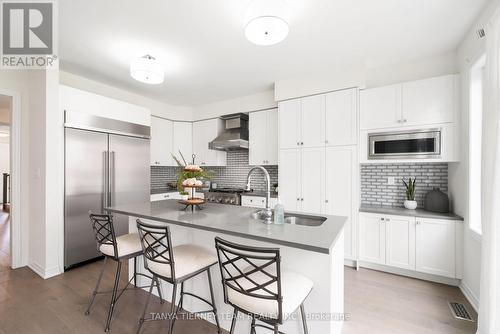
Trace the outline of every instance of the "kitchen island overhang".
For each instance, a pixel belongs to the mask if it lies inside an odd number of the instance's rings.
[[[138,203],[106,208],[111,214],[129,215],[129,232],[136,232],[136,218],[159,224],[166,224],[170,226],[174,245],[189,243],[201,245],[215,252],[214,241],[215,235],[236,243],[264,247],[280,247],[282,267],[299,273],[310,278],[314,283],[314,288],[305,303],[310,333],[340,333],[344,317],[344,238],[344,227],[347,217],[324,215],[306,215],[326,218],[321,226],[304,226],[287,224],[279,225],[268,225],[250,216],[258,210],[254,208],[211,203],[204,205],[204,209],[193,212],[181,210],[182,206],[175,200]],[[224,304],[219,268],[215,266],[211,271],[214,279],[216,298],[223,328],[229,329],[232,308]],[[186,286],[187,290],[203,296],[208,296],[209,291],[203,279],[195,279]],[[302,333],[300,316],[287,320],[279,330],[289,333]],[[184,303],[184,309],[192,312],[202,310],[204,306],[195,300],[187,302],[187,299]],[[249,327],[241,321],[237,324],[236,333],[248,333]],[[171,287],[164,281],[162,288],[167,300],[171,293]],[[149,284],[145,279],[139,284]],[[145,270],[141,263],[138,268]]]

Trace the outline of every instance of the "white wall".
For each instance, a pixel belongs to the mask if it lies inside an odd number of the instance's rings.
[[[197,106],[193,108],[193,121],[212,118],[224,115],[242,112],[248,112],[269,109],[277,107],[277,104],[274,99],[274,91],[272,90],[259,93],[213,103]]]
[[[191,107],[171,105],[150,99],[135,93],[124,90],[95,81],[68,72],[60,71],[60,83],[72,87],[108,97],[144,107],[150,110],[152,114],[158,116],[174,120],[178,120],[191,121],[193,117],[193,110]]]
[[[485,39],[479,39],[476,34],[476,30],[481,27],[485,27],[485,24],[489,19],[495,8],[500,5],[500,1],[495,0],[484,10],[482,14],[473,25],[464,38],[457,51],[457,61],[460,71],[461,80],[462,100],[460,137],[461,141],[458,147],[462,147],[461,158],[461,162],[457,164],[450,164],[449,171],[449,189],[450,195],[453,205],[453,210],[458,214],[463,216],[465,220],[464,239],[464,270],[463,279],[461,283],[461,289],[475,307],[479,307],[480,293],[481,238],[473,231],[469,227],[468,188],[468,175],[469,171],[468,162],[469,153],[468,142],[469,132],[468,128],[469,108],[469,72],[470,68],[479,57],[485,53]]]

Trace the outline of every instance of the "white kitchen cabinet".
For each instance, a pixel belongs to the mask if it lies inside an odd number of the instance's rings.
[[[329,215],[336,215],[348,217],[344,228],[345,244],[345,257],[349,259],[354,259],[356,255],[356,223],[357,219],[356,210],[357,187],[356,176],[358,172],[357,157],[357,151],[356,146],[341,146],[337,147],[327,147],[325,153],[325,176],[324,180],[325,191],[323,208],[322,212]]]
[[[457,74],[437,77],[403,83],[389,86],[367,89],[360,92],[360,128],[366,130],[403,127],[408,126],[429,126],[433,124],[452,123],[456,121],[456,114],[458,110],[457,97]]]
[[[290,149],[288,150],[280,150],[279,179],[279,195],[281,202],[284,206],[285,210],[290,211],[298,211],[300,207],[301,189],[301,149]]]
[[[299,211],[310,213],[321,213],[324,199],[325,179],[325,148],[303,148],[301,154],[301,191]]]
[[[250,113],[249,118],[249,165],[278,165],[278,113],[276,108],[271,110]]]
[[[357,89],[347,89],[326,94],[325,99],[325,143],[327,146],[348,145],[355,145],[358,139],[357,122]]]
[[[266,197],[258,196],[248,196],[242,195],[241,198],[241,205],[246,207],[265,208],[266,206]],[[271,208],[275,208],[274,207],[277,203],[277,198],[270,198],[270,200],[269,204]]]
[[[419,272],[455,278],[455,228],[461,223],[451,220],[445,220],[416,218],[416,270]]]
[[[386,233],[386,265],[411,270],[415,270],[415,217],[397,216],[387,216],[384,217]]]
[[[171,156],[172,152],[173,142],[173,125],[172,121],[157,117],[153,116],[151,118],[151,138],[150,142],[151,154],[151,165],[156,166],[173,166],[173,160]]]
[[[179,159],[181,159],[179,152],[180,151],[183,155],[185,159],[188,164],[192,163],[193,143],[192,126],[192,122],[181,122],[173,121],[173,154]]]
[[[386,236],[386,226],[385,219],[383,215],[359,213],[359,230],[360,254],[359,256],[360,260],[378,264],[385,264],[386,260],[386,244],[385,240]]]
[[[360,92],[360,129],[370,129],[389,128],[399,126],[401,125],[401,84],[394,85],[362,90]]]
[[[301,115],[301,127],[300,146],[305,148],[318,147],[323,147],[325,143],[325,94],[317,95],[302,98]]]
[[[413,125],[424,125],[451,122],[455,122],[456,96],[455,98],[456,75],[448,75],[427,79],[402,83],[402,103],[403,119],[404,125],[412,126]]]
[[[279,149],[287,149],[296,148],[300,146],[301,131],[301,99],[296,99],[292,100],[284,101],[279,103]]]
[[[193,152],[196,156],[196,163],[202,166],[226,166],[226,152],[222,151],[214,150],[209,149],[209,143],[212,141],[223,131],[224,127],[223,121],[217,118],[218,119],[212,119],[194,122],[193,125]]]

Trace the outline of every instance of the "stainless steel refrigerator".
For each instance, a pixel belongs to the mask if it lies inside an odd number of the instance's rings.
[[[78,113],[65,112],[65,257],[64,261],[66,270],[80,263],[91,260],[100,256],[89,219],[89,211],[96,213],[104,213],[104,207],[137,202],[150,201],[150,143],[149,139],[150,127]],[[114,225],[117,236],[128,233],[128,216],[114,215]]]

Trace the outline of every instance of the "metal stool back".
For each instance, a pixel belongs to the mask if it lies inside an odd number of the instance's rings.
[[[112,217],[111,215],[97,214],[89,213],[89,217],[91,222],[97,245],[98,251],[102,245],[111,245],[114,250],[114,258],[118,260],[118,251],[117,247],[115,231],[114,230]]]
[[[162,226],[146,223],[140,220],[137,220],[137,226],[145,260],[144,265],[146,269],[149,269],[149,264],[156,263],[169,266],[171,275],[168,277],[161,277],[169,283],[176,281],[174,260],[173,256],[170,230],[168,226]]]
[[[223,286],[224,298],[225,302],[233,306],[235,310],[231,327],[231,333],[233,333],[238,310],[252,317],[252,333],[255,332],[255,327],[264,327],[271,330],[276,330],[276,324],[283,324],[282,303],[280,253],[278,248],[265,248],[245,246],[232,243],[216,236],[215,241],[218,256]],[[277,312],[276,317],[255,314],[241,308],[233,303],[228,295],[228,288],[243,295],[268,301],[275,301]],[[273,328],[254,324],[256,319],[273,326]],[[266,278],[264,282],[255,280],[255,275]]]

